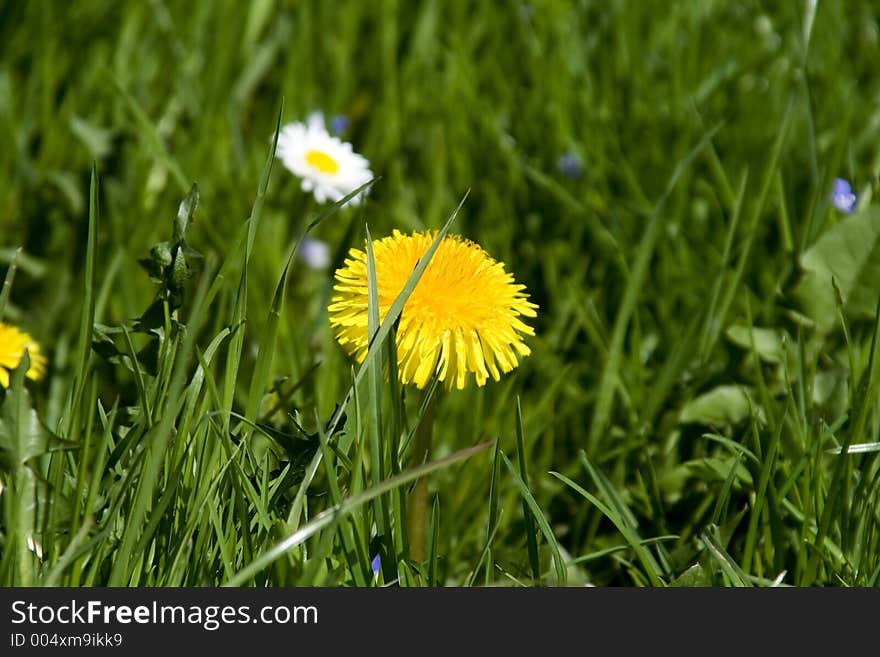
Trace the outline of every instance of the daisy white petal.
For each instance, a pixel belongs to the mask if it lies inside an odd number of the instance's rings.
[[[276,154],[286,168],[302,180],[301,186],[304,191],[311,192],[319,203],[339,200],[373,178],[367,158],[354,152],[351,145],[328,133],[326,129],[323,114],[315,111],[306,121],[287,124],[280,130]],[[348,202],[354,206],[363,200],[363,192]]]

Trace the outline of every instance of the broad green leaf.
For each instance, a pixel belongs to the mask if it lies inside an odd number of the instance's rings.
[[[23,382],[16,386],[17,378],[24,378],[23,372],[27,369],[29,361],[26,354],[19,368],[13,373],[12,386],[6,393],[6,397],[0,405],[0,465],[7,467],[11,470],[24,465],[33,458],[58,449],[69,449],[75,447],[74,443],[62,440],[53,435],[40,421],[37,413],[33,408],[29,393],[24,386]]]
[[[690,567],[677,578],[671,582],[669,586],[674,587],[703,587],[712,585],[711,579],[698,562]]]
[[[171,272],[171,283],[174,289],[181,289],[190,275],[190,271],[182,251],[179,248],[176,252]]]
[[[104,128],[78,116],[74,116],[69,119],[69,126],[73,134],[86,146],[92,159],[96,160],[100,160],[108,156],[112,150],[112,144],[115,132],[113,129]]]
[[[753,482],[752,477],[747,468],[742,464],[740,459],[733,457],[722,458],[710,457],[705,457],[684,462],[681,467],[703,481],[709,482],[714,480],[720,482],[725,481],[733,468],[735,477],[746,486],[751,486]]]
[[[14,466],[25,463],[31,459],[48,451],[48,434],[41,425],[36,412],[30,405],[29,395],[23,391],[9,391],[6,401],[0,408],[0,455],[3,461],[8,461],[7,466]]]
[[[180,203],[177,215],[174,222],[173,235],[175,241],[182,242],[185,238],[186,233],[193,220],[194,214],[199,204],[199,190],[198,185],[194,182],[184,200]]]
[[[804,273],[794,292],[795,297],[804,313],[814,321],[820,330],[827,331],[838,321],[837,298],[834,288],[836,282],[848,318],[855,320],[872,319],[876,308],[877,297],[880,292],[880,210],[869,207],[845,218],[824,233],[801,257],[800,263]]]
[[[822,412],[828,422],[835,420],[840,417],[846,412],[849,399],[849,375],[847,370],[843,368],[834,368],[817,372],[813,380],[813,402]]]
[[[753,413],[763,420],[763,413],[753,400],[751,394],[745,386],[737,385],[721,385],[697,397],[686,404],[680,413],[680,422],[685,423],[698,423],[712,426],[727,425],[733,425],[749,418]]]
[[[754,350],[761,359],[769,363],[779,364],[784,362],[786,353],[782,332],[776,329],[752,327],[735,325],[728,328],[726,332],[727,338],[736,345],[748,351]]]

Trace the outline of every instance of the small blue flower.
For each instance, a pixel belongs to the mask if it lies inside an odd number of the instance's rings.
[[[373,559],[371,563],[372,570],[375,576],[378,574],[381,567],[381,561],[380,556],[378,553]]]
[[[314,270],[326,270],[329,266],[331,262],[331,257],[330,248],[328,244],[320,240],[306,236],[303,240],[299,247],[298,256],[310,268]]]
[[[850,183],[844,179],[840,178],[835,178],[832,194],[832,202],[835,208],[841,212],[849,214],[855,210],[857,199],[857,195],[853,193]]]
[[[337,134],[341,134],[348,128],[349,124],[349,120],[347,116],[343,115],[337,115],[332,117],[330,121],[330,126],[332,131]]]
[[[558,161],[558,167],[563,176],[572,180],[574,180],[580,177],[582,173],[583,167],[581,158],[576,153],[569,152],[562,155]]]

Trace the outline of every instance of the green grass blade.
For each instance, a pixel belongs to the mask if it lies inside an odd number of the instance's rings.
[[[525,520],[528,555],[533,579],[538,580],[541,572],[536,533],[533,516],[529,511],[529,504],[523,496],[523,515]],[[516,399],[516,440],[517,456],[519,467],[519,473],[522,480],[527,486],[529,481],[527,471],[526,457],[524,445],[524,435],[520,397]]]
[[[615,510],[608,506],[575,482],[560,473],[551,471],[550,474],[561,481],[581,495],[597,508],[601,513],[611,521],[634,551],[645,570],[652,585],[657,586],[665,586],[659,574],[661,569],[653,557],[645,548],[646,544],[630,526],[629,522]]]
[[[246,238],[241,247],[241,272],[234,301],[230,325],[237,329],[230,342],[223,391],[224,408],[228,411],[232,412],[235,393],[245,336],[245,325],[247,313],[247,286],[248,268],[254,243],[261,218],[270,177],[276,153],[283,112],[283,99],[276,119],[276,127],[268,156],[264,164],[258,185],[256,196],[252,206],[250,215],[246,223]],[[218,277],[215,285],[219,284],[222,279]],[[209,291],[208,302],[213,296]]]
[[[749,573],[758,537],[758,526],[761,515],[765,508],[768,484],[775,465],[780,439],[784,425],[784,418],[780,418],[777,430],[773,432],[770,442],[766,449],[758,480],[758,484],[754,494],[754,503],[750,517],[742,559],[741,568],[745,573]],[[756,426],[754,430],[757,435]]]
[[[163,417],[148,433],[145,437],[148,441],[150,454],[143,467],[139,481],[135,500],[128,515],[119,548],[115,554],[115,558],[109,581],[109,586],[121,586],[126,584],[132,575],[131,568],[135,558],[134,548],[141,534],[143,521],[147,514],[153,497],[153,493],[162,475],[162,463],[165,457],[166,449],[172,437],[176,415],[170,408],[166,408]],[[202,278],[193,303],[193,309],[189,327],[184,342],[183,348],[178,351],[168,398],[182,405],[182,395],[189,358],[194,350],[194,343],[200,323],[204,318],[202,304],[206,294],[210,275],[207,271]]]
[[[3,320],[6,307],[11,291],[12,285],[18,265],[19,258],[22,252],[22,248],[20,247],[14,251],[7,270],[2,288],[0,291],[0,323]]]
[[[710,528],[700,536],[700,541],[730,581],[734,587],[746,587],[751,586],[750,580],[724,548],[718,540],[714,532],[714,528]]]
[[[528,510],[534,518],[546,540],[550,549],[555,571],[557,586],[564,586],[567,582],[567,574],[565,562],[561,555],[560,548],[547,519],[528,487],[506,455],[502,451],[501,456],[511,475],[517,488],[528,506]]]
[[[663,210],[680,177],[700,152],[708,145],[720,126],[717,126],[707,132],[700,141],[675,168],[665,190],[656,204],[639,246],[636,257],[615,322],[609,349],[598,385],[598,396],[594,408],[588,441],[589,449],[596,449],[607,428],[610,418],[614,391],[617,385],[625,337],[648,271],[648,266],[652,257],[663,226]]]
[[[86,251],[85,274],[83,289],[82,311],[77,345],[74,360],[76,364],[76,373],[71,404],[68,417],[72,416],[81,406],[90,361],[92,332],[95,320],[95,305],[94,292],[96,285],[97,234],[100,214],[99,209],[99,181],[97,171],[97,164],[92,164],[89,199],[89,222]]]
[[[123,100],[134,120],[137,127],[137,133],[143,137],[154,157],[163,163],[170,173],[183,194],[190,189],[190,180],[184,173],[180,164],[168,151],[161,136],[153,123],[137,101],[123,86],[119,79],[115,75],[110,74],[113,85],[117,92]]]
[[[241,586],[262,570],[281,557],[289,550],[301,544],[324,528],[338,521],[361,506],[392,490],[433,472],[446,468],[487,448],[492,442],[487,442],[457,452],[444,458],[416,467],[383,481],[380,485],[371,487],[337,505],[326,510],[317,515],[309,522],[262,554],[258,558],[236,573],[224,586]]]

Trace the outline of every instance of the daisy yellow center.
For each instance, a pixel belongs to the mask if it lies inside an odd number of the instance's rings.
[[[521,321],[520,316],[534,317],[536,305],[528,301],[523,286],[515,283],[511,274],[475,243],[456,237],[446,237],[440,244],[422,277],[405,304],[397,330],[397,354],[401,381],[424,387],[434,374],[449,387],[463,388],[470,374],[481,387],[491,375],[495,380],[518,365],[518,357],[531,353],[521,335],[534,335],[533,329]],[[353,248],[344,267],[337,271],[335,291],[329,310],[338,341],[361,361],[367,354],[368,294],[366,254]],[[392,237],[373,241],[380,319],[384,318],[419,261],[435,238],[431,233],[402,234],[396,231]]]
[[[333,175],[339,171],[339,164],[331,155],[319,150],[308,150],[305,155],[305,159],[306,163],[315,168],[322,173]]]

